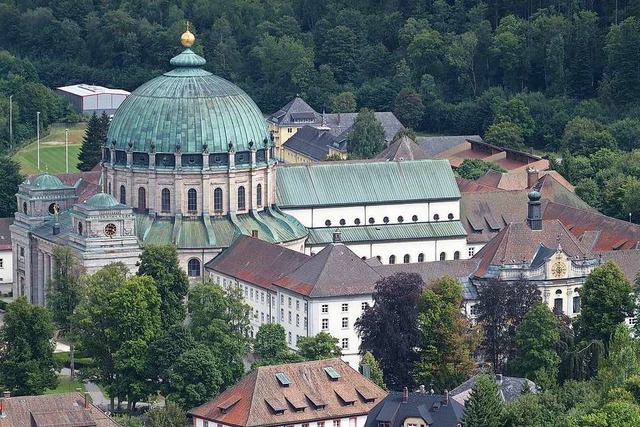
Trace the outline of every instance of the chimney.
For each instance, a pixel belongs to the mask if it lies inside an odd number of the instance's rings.
[[[446,388],[443,393],[443,400],[442,402],[443,406],[447,406],[449,402],[449,392]]]
[[[84,392],[84,407],[85,409],[89,409],[89,403],[90,405],[89,398],[89,392]]]
[[[529,168],[531,169],[527,169],[527,188],[531,189],[536,184],[539,179],[539,170],[534,168]]]
[[[251,236],[254,238],[258,238],[259,234],[259,231],[257,229],[253,229],[251,233]]]
[[[528,203],[528,216],[527,221],[529,226],[531,230],[542,230],[541,205],[540,199],[541,195],[538,191],[534,190],[528,193],[529,202]]]
[[[408,388],[404,386],[403,391],[402,403],[407,403],[408,401]]]
[[[2,398],[0,398],[0,417],[6,417],[6,401],[10,396],[10,392],[8,391],[4,391],[3,394]]]
[[[339,229],[336,229],[333,233],[333,243],[341,243],[341,233]]]
[[[503,380],[503,375],[501,374],[496,374],[495,376],[495,380],[497,385],[501,385]]]

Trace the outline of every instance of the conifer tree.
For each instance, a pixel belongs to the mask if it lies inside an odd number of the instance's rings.
[[[102,154],[101,153],[102,148],[106,141],[107,132],[109,124],[109,119],[104,112],[101,118],[99,118],[94,111],[88,123],[83,140],[83,143],[78,156],[79,161],[77,165],[77,168],[82,171],[90,171],[94,166],[100,162]]]
[[[478,376],[470,395],[469,399],[466,403],[466,407],[463,418],[463,425],[466,427],[498,427],[502,425],[503,417],[503,403],[499,396],[497,386],[494,380],[488,375],[484,374]]]

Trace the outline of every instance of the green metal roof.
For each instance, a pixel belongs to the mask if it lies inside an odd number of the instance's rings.
[[[227,152],[229,142],[233,143],[236,151],[249,151],[249,141],[254,141],[256,147],[261,147],[265,138],[269,139],[269,132],[263,115],[251,98],[237,86],[200,68],[207,61],[187,49],[170,61],[177,68],[142,85],[127,97],[115,113],[108,132],[108,142],[116,141],[115,149],[128,150],[130,144],[133,151],[148,152],[155,143],[155,152],[170,153],[176,152],[176,144],[180,144],[182,153],[202,153],[205,143],[210,153]]]
[[[92,208],[108,208],[120,205],[120,203],[110,194],[102,192],[95,194],[85,201],[85,206]]]
[[[287,165],[276,168],[276,195],[277,205],[281,208],[367,204],[460,198],[460,193],[448,160],[416,160],[393,162],[389,161],[379,162],[362,161],[354,162],[325,162],[300,165]]]
[[[44,173],[37,176],[30,184],[31,187],[41,189],[56,189],[65,188],[68,187],[64,185],[60,179],[55,176],[48,173]]]
[[[413,223],[399,224],[377,225],[346,227],[339,228],[342,241],[346,243],[410,240],[450,237],[466,237],[467,233],[460,221],[447,221],[443,222]],[[335,228],[321,228],[317,229],[309,229],[309,237],[307,241],[307,245],[324,245],[332,242]]]

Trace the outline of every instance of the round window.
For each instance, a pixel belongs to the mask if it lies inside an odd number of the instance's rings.
[[[403,216],[398,216],[397,220],[400,224],[401,223],[404,221]]]
[[[389,223],[389,217],[385,216],[383,219],[383,221],[385,224]]]
[[[188,159],[188,163],[190,164],[194,164],[195,162],[196,161],[194,156],[190,156]]]
[[[368,221],[370,223],[368,224],[373,224],[375,223],[375,219],[372,217],[370,217]]]
[[[358,225],[361,223],[360,219],[358,218],[357,217],[354,221],[355,224]]]
[[[51,203],[48,208],[48,211],[52,216],[55,212],[55,205],[56,205],[55,203]]]
[[[105,226],[104,232],[106,236],[111,237],[115,235],[117,230],[116,224],[110,223]]]
[[[412,221],[415,222],[419,221],[418,220],[418,216],[417,215],[413,215],[412,217]]]
[[[437,221],[440,219],[439,216],[439,214],[435,214],[433,217],[434,220]]]
[[[448,219],[451,220],[455,219],[454,218],[454,217],[453,213],[449,213],[448,215]]]
[[[217,163],[221,163],[221,156],[215,156],[214,158],[214,162]]]
[[[325,222],[325,226],[329,227],[330,225],[331,227],[331,222],[330,220],[326,220]]]
[[[339,223],[343,226],[347,224],[346,223],[345,219],[340,219]]]

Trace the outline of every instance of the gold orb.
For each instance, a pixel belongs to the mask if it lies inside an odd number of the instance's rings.
[[[195,40],[195,35],[188,30],[182,34],[181,39],[181,44],[186,47],[190,47],[194,44]]]

